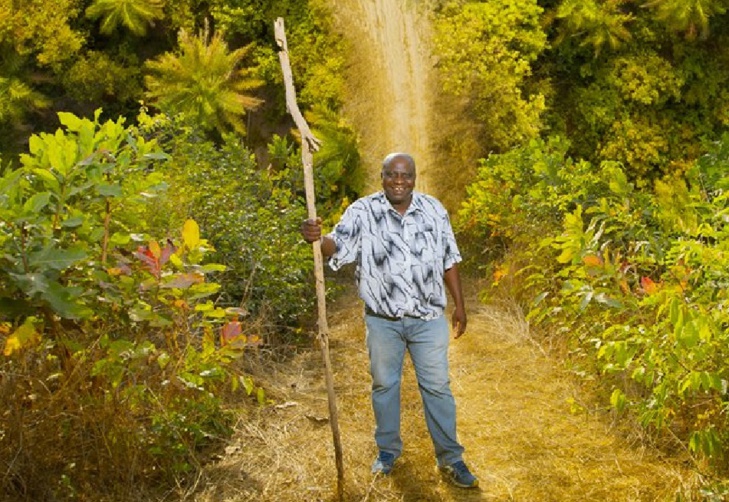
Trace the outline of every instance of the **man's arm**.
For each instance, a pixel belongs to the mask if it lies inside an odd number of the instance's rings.
[[[444,281],[446,286],[452,297],[455,304],[455,309],[452,316],[452,325],[455,332],[455,338],[459,337],[465,333],[467,324],[467,318],[459,272],[457,264],[453,264],[453,266],[445,271],[444,276]]]
[[[308,219],[303,221],[301,227],[301,232],[302,236],[307,243],[312,243],[320,239],[320,245],[323,256],[327,258],[333,255],[337,251],[335,242],[330,238],[326,236],[322,236],[321,219],[317,218],[316,220]]]

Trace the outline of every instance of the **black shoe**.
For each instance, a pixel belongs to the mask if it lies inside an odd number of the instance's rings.
[[[442,475],[451,483],[456,486],[463,488],[473,488],[478,487],[478,480],[470,471],[463,461],[459,461],[447,466],[439,466],[438,468]]]
[[[385,475],[389,474],[392,470],[396,459],[395,455],[384,451],[380,451],[377,457],[373,463],[371,469],[373,474],[381,473]]]

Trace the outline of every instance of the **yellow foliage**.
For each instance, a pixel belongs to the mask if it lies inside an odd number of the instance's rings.
[[[465,97],[472,103],[471,112],[481,124],[489,149],[505,150],[537,136],[542,128],[541,115],[547,106],[543,93],[546,89],[529,88],[525,85],[532,73],[532,64],[547,46],[546,35],[538,24],[542,9],[535,0],[499,1],[492,2],[470,2],[463,5],[450,4],[434,24],[436,52],[440,55],[439,66],[443,89],[451,96]]]
[[[5,356],[10,356],[15,352],[21,349],[22,346],[20,341],[15,334],[10,336],[6,341],[4,352],[3,352]]]
[[[183,299],[178,299],[173,302],[173,306],[178,309],[184,311],[189,309],[189,304]]]
[[[184,244],[187,249],[194,249],[198,247],[200,243],[200,232],[198,224],[193,219],[188,219],[184,224],[182,234]]]
[[[3,354],[7,357],[24,348],[37,344],[41,338],[40,333],[36,330],[34,317],[29,317],[24,324],[18,327],[6,340],[5,346]]]
[[[645,116],[640,117],[637,116],[616,121],[612,124],[609,132],[604,139],[598,154],[604,159],[616,160],[628,167],[631,172],[644,176],[663,163],[669,150],[668,140],[665,136],[666,128],[661,124],[654,122],[655,117]]]
[[[161,249],[159,243],[156,241],[152,240],[149,244],[149,250],[152,255],[157,259],[159,259],[161,255]]]
[[[654,186],[655,197],[660,209],[657,213],[657,217],[666,230],[677,228],[684,232],[691,233],[695,232],[699,224],[699,217],[692,203],[692,195],[690,192],[685,180],[678,176],[667,176],[660,180],[656,180]]]
[[[501,264],[493,273],[493,281],[494,285],[497,285],[501,279],[509,274],[509,264]]]

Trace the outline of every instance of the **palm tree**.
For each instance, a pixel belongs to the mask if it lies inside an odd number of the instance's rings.
[[[556,42],[558,44],[568,37],[576,37],[582,39],[581,45],[592,45],[595,54],[599,54],[603,46],[607,45],[614,50],[632,37],[626,25],[633,20],[632,14],[621,12],[621,1],[596,2],[595,0],[565,0],[556,10],[555,17],[562,20],[562,26],[559,32]]]
[[[30,114],[48,107],[51,102],[47,97],[34,89],[26,82],[15,76],[0,76],[0,152],[9,155],[4,158],[9,159],[27,148],[27,137],[32,128],[28,119]],[[4,171],[7,165],[0,165],[0,176]],[[0,71],[0,75],[3,75],[4,66]]]
[[[643,5],[646,7],[655,9],[656,18],[666,23],[669,28],[678,31],[685,31],[687,38],[695,38],[698,33],[703,37],[708,36],[710,16],[717,14],[723,14],[727,8],[723,0],[652,0]]]
[[[102,18],[100,29],[103,34],[111,34],[117,27],[122,26],[126,28],[136,35],[142,36],[146,34],[148,28],[155,19],[161,19],[163,15],[164,0],[96,0],[86,9],[86,16],[93,20]]]
[[[5,122],[12,122],[16,124],[22,120],[28,111],[41,109],[49,106],[49,101],[44,95],[33,89],[24,82],[15,77],[4,78],[0,76],[0,123]]]
[[[242,118],[246,111],[255,108],[261,101],[246,93],[260,86],[261,82],[252,78],[250,69],[239,68],[239,64],[249,50],[249,46],[230,52],[226,43],[218,33],[210,37],[207,26],[198,36],[192,36],[182,29],[179,35],[179,53],[166,53],[145,65],[150,72],[145,78],[147,98],[163,112],[174,114],[181,113],[206,129],[224,131],[232,126],[235,131],[243,134],[245,127]]]

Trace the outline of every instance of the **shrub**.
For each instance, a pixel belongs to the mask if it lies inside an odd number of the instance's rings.
[[[295,152],[285,148],[285,155],[280,164],[259,169],[252,154],[233,136],[226,137],[220,146],[208,140],[196,132],[162,116],[144,118],[147,130],[158,136],[173,160],[160,168],[171,182],[167,213],[176,214],[178,218],[194,218],[215,249],[211,256],[217,262],[226,264],[228,270],[219,277],[221,287],[221,304],[243,308],[259,328],[261,336],[265,337],[291,329],[295,332],[298,321],[313,306],[313,263],[308,246],[301,239],[299,231],[301,221],[307,217],[303,199],[303,186],[297,182],[300,169]]]
[[[206,261],[213,250],[193,220],[185,221],[182,233],[175,232],[158,239],[149,237],[146,202],[166,187],[162,173],[152,169],[152,162],[167,159],[158,146],[119,121],[100,123],[98,113],[93,121],[61,113],[64,129],[31,138],[30,152],[22,157],[23,167],[0,178],[0,332],[4,339],[0,393],[7,408],[0,420],[0,456],[8,469],[1,489],[12,499],[74,499],[108,492],[114,486],[142,492],[153,483],[167,487],[198,468],[202,451],[230,433],[231,416],[225,411],[222,399],[225,389],[238,390],[264,399],[262,391],[230,364],[258,340],[238,319],[241,311],[219,308],[213,301],[220,287],[208,277],[226,268]]]
[[[598,379],[614,409],[631,413],[643,427],[661,437],[677,438],[688,449],[720,470],[726,466],[724,453],[729,437],[726,415],[729,375],[726,367],[729,326],[726,286],[729,282],[729,264],[726,251],[729,177],[725,175],[729,159],[728,136],[684,174],[667,177],[655,183],[654,191],[638,190],[632,185],[619,165],[605,162],[598,168],[565,158],[561,141],[533,142],[527,147],[486,160],[460,214],[460,228],[472,228],[481,239],[501,238],[509,252],[495,256],[491,271],[496,290],[511,276],[512,293],[520,296],[532,323],[567,342],[572,366],[584,376]]]

